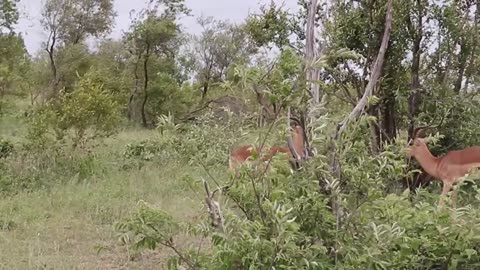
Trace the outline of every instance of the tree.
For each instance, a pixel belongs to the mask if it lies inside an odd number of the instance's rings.
[[[41,23],[48,34],[49,35],[45,45],[45,50],[49,53],[50,65],[52,72],[52,87],[57,88],[59,81],[57,71],[56,56],[56,47],[74,44],[73,45],[81,43],[87,38],[91,36],[98,37],[107,33],[110,31],[116,14],[113,10],[113,0],[81,0],[77,1],[63,0],[47,0],[43,6]]]
[[[15,82],[20,82],[25,72],[28,67],[29,61],[29,57],[26,51],[23,38],[19,35],[11,34],[6,35],[0,35],[0,97],[4,95],[6,91],[12,88]]]
[[[146,108],[149,97],[149,90],[151,77],[167,70],[162,70],[152,73],[152,65],[149,63],[155,58],[163,63],[167,69],[175,63],[175,56],[179,49],[180,33],[180,28],[176,21],[176,17],[180,13],[188,14],[188,11],[183,4],[183,1],[171,0],[173,1],[160,1],[144,10],[141,11],[138,18],[132,22],[131,28],[131,32],[127,33],[126,40],[133,58],[135,85],[129,98],[128,107],[129,112],[128,115],[131,119],[134,108],[134,100],[140,91],[143,95],[140,106],[141,121],[144,127],[148,127]],[[159,12],[160,7],[164,8],[163,12]]]
[[[10,33],[14,32],[14,26],[17,22],[19,18],[19,15],[18,10],[16,5],[19,0],[2,0],[0,3],[0,33],[3,33],[5,30]]]
[[[133,84],[133,77],[131,76],[130,63],[129,61],[130,55],[124,42],[120,40],[104,40],[98,45],[98,49],[92,57],[92,67],[97,71],[94,73],[96,80],[104,84],[105,89],[108,89],[115,98],[117,103],[121,104],[123,109],[127,109],[127,103],[130,90]]]
[[[193,47],[193,56],[196,60],[196,64],[199,70],[196,75],[197,81],[201,86],[202,90],[201,95],[203,101],[207,95],[208,89],[212,83],[220,82],[226,79],[227,73],[235,64],[247,64],[249,61],[249,56],[256,52],[256,47],[252,45],[248,38],[247,34],[242,25],[236,25],[216,20],[211,17],[204,18],[202,17],[197,20],[203,29],[201,34],[192,37]]]

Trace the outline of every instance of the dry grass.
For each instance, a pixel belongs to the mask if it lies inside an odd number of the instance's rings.
[[[63,184],[59,184],[48,190],[40,190],[0,199],[0,269],[163,269],[166,260],[171,254],[168,250],[160,249],[147,252],[137,253],[120,244],[113,228],[113,224],[136,210],[138,201],[143,200],[170,213],[179,220],[193,220],[204,214],[203,201],[200,194],[184,188],[178,183],[182,176],[187,175],[197,178],[204,174],[201,169],[191,167],[171,160],[168,164],[148,163],[140,169],[121,170],[119,163],[120,153],[127,143],[158,136],[155,131],[127,130],[107,140],[95,150],[100,161],[109,164],[104,171],[79,182],[73,180]],[[4,120],[0,125],[0,130],[4,129],[6,123],[12,124],[12,120]],[[194,239],[180,239],[179,244],[187,242]]]

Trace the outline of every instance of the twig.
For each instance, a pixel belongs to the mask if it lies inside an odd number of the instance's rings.
[[[217,229],[221,231],[223,231],[224,227],[224,218],[220,208],[220,204],[216,201],[214,199],[215,192],[219,190],[221,188],[217,188],[212,194],[209,190],[207,182],[203,179],[202,179],[204,186],[206,194],[205,200],[211,220],[212,226]]]
[[[188,265],[190,269],[194,270],[199,269],[192,260],[184,256],[175,246],[172,240],[171,239],[164,243],[163,242],[159,243],[171,249],[178,255],[180,259]]]

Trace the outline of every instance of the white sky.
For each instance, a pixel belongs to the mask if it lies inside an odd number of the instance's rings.
[[[212,16],[218,19],[229,20],[232,22],[241,22],[250,13],[254,13],[258,11],[261,4],[270,2],[270,0],[185,0],[187,5],[192,11],[194,17],[189,17],[182,20],[182,23],[188,32],[193,33],[197,33],[201,30],[194,19],[201,15],[208,16]],[[44,33],[39,21],[42,7],[45,0],[20,0],[19,8],[21,13],[19,24],[16,29],[23,34],[28,51],[32,54],[39,50],[42,42],[47,39],[47,35]],[[129,13],[132,9],[139,10],[146,6],[146,0],[114,0],[114,8],[117,13],[116,22],[110,37],[119,38],[124,30],[128,30],[130,22]],[[296,10],[297,0],[272,0],[278,4],[284,4],[285,8]]]

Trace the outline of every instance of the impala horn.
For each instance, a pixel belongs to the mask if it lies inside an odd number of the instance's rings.
[[[442,125],[445,118],[450,112],[452,108],[446,111],[446,112],[442,117],[438,125],[432,126],[433,123],[437,117],[436,115],[433,120],[427,125],[421,126],[414,129],[412,133],[413,133],[413,135],[411,141],[412,141],[416,138],[420,137],[425,130],[430,129],[434,129],[438,128]]]

